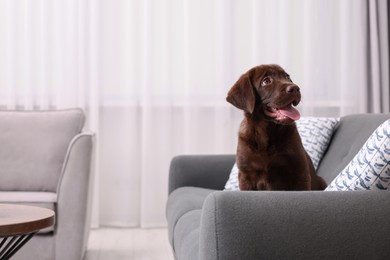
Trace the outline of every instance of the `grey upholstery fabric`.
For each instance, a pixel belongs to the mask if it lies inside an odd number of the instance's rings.
[[[201,208],[197,210],[193,210],[187,213],[180,218],[176,224],[175,232],[174,237],[174,246],[175,244],[177,249],[176,254],[179,259],[184,259],[188,260],[195,259],[193,260],[199,259],[199,235],[200,219],[202,211]]]
[[[389,204],[384,202],[390,200],[390,192],[386,191],[334,192],[275,192],[214,192],[206,199],[202,214],[200,230],[200,259],[206,260],[267,259],[341,259],[388,259],[390,254],[389,241],[390,225],[388,225],[390,210]]]
[[[29,111],[0,111],[0,143],[2,148],[0,150],[0,190],[4,190],[13,191],[17,190],[24,191],[45,191],[56,192],[57,185],[61,172],[65,155],[71,140],[81,131],[84,124],[85,118],[82,110],[78,109],[71,109],[71,110],[37,112]]]
[[[219,190],[223,189],[231,169],[235,161],[235,155],[190,155],[188,156],[178,156],[173,158],[170,166],[169,185],[169,193],[180,187],[186,186],[190,186],[206,188]],[[213,173],[213,178],[209,178],[209,173]]]
[[[3,203],[17,203],[46,204],[51,205],[47,207],[54,210],[54,205],[57,201],[57,195],[56,193],[48,192],[31,192],[11,191],[0,191],[0,201]]]
[[[169,238],[172,245],[173,245],[173,233],[177,223],[181,217],[191,211],[195,210],[202,209],[203,202],[208,195],[215,190],[201,188],[191,187],[181,187],[183,188],[176,189],[169,197],[167,204],[167,210],[166,208],[169,230],[168,228]]]
[[[48,232],[34,236],[21,250],[16,253],[12,259],[19,260],[25,259],[56,260],[75,260],[82,259],[84,255],[90,226],[90,197],[92,178],[91,164],[93,152],[94,133],[81,132],[84,124],[84,112],[78,108],[58,111],[34,111],[28,112],[10,111],[0,111],[0,147],[4,148],[3,141],[8,149],[13,149],[13,141],[16,148],[8,155],[6,151],[0,152],[0,168],[2,176],[0,194],[0,203],[14,203],[41,206],[54,209],[56,213],[56,223],[53,229]],[[41,149],[42,151],[34,152]]]
[[[390,191],[332,192],[317,191],[299,192],[275,191],[235,192],[221,191],[226,182],[235,159],[234,155],[190,155],[176,157],[172,160],[170,170],[169,189],[170,193],[167,204],[167,216],[170,240],[176,259],[219,259],[223,260],[238,259],[389,259],[390,253],[389,243],[390,225],[386,222],[390,215],[390,208],[387,202],[390,198]],[[377,126],[390,117],[390,115],[365,114],[342,117],[329,146],[318,168],[318,174],[324,177],[328,183],[348,164]]]
[[[55,260],[78,259],[82,259],[85,252],[90,227],[91,201],[92,185],[91,164],[93,152],[93,136],[89,133],[84,133],[75,137],[70,145],[65,161],[64,171],[61,179],[58,185],[58,189],[57,210],[58,220],[56,228],[56,253]]]

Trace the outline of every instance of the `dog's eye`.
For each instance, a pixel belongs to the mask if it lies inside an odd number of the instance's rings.
[[[261,85],[264,86],[268,85],[272,83],[272,81],[269,77],[265,77],[262,81]]]
[[[286,74],[286,79],[292,82],[292,81],[289,74]]]

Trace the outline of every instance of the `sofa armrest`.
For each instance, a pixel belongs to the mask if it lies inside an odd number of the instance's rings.
[[[235,161],[235,155],[181,155],[173,158],[170,165],[169,174],[169,194],[174,190],[180,187],[187,186],[201,187],[205,188],[222,190],[229,176],[232,167]]]
[[[293,192],[264,191],[258,192],[237,192],[219,191],[211,194],[206,199],[202,213],[200,229],[200,259],[222,259],[226,260],[233,259],[388,259],[390,252],[389,242],[390,226],[388,222],[390,215],[390,191],[323,192],[325,191]]]
[[[91,201],[92,181],[92,165],[94,137],[94,133],[81,133],[73,139],[68,149],[64,164],[60,181],[57,190],[58,199],[57,200],[57,211],[56,243],[56,259],[82,259],[86,246],[90,225]]]

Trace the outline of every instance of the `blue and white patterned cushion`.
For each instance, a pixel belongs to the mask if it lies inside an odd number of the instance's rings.
[[[304,147],[312,161],[316,170],[321,159],[329,144],[331,138],[333,134],[335,128],[339,120],[338,118],[307,117],[304,117],[297,121],[296,122],[297,128],[301,138]],[[238,179],[238,169],[235,163],[232,169],[228,180],[225,186],[225,190],[239,190]]]
[[[302,143],[306,151],[312,160],[315,169],[317,169],[320,161],[322,158],[328,146],[333,133],[336,126],[339,121],[339,118],[308,117],[300,120],[296,121],[297,128],[302,141]]]
[[[326,189],[326,191],[338,191],[361,190],[382,190],[390,188],[390,119],[382,124],[376,129],[350,163],[342,171],[330,184]]]
[[[238,168],[236,163],[235,163],[230,173],[229,178],[225,185],[224,190],[232,191],[236,191],[239,190],[238,175]]]

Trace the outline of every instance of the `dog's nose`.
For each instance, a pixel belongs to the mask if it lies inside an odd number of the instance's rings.
[[[291,85],[287,87],[286,90],[287,93],[296,93],[300,91],[300,88],[296,85]]]

